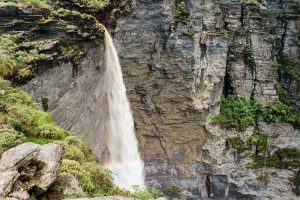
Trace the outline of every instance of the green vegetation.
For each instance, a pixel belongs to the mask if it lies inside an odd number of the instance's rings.
[[[252,50],[250,46],[251,45],[245,45],[243,51],[243,56],[245,64],[249,64],[250,66],[254,65],[254,61],[252,57]]]
[[[283,169],[288,169],[292,168],[294,169],[299,167],[300,165],[300,152],[298,149],[294,148],[281,148],[283,149],[279,149],[272,155],[264,156],[260,156],[254,157],[254,160],[250,167],[254,169],[264,167],[262,166],[273,167]]]
[[[175,18],[175,22],[176,24],[180,22],[183,24],[187,24],[189,22],[189,18],[190,14],[186,7],[185,1],[183,0],[176,0],[176,5]]]
[[[40,8],[50,9],[52,7],[48,4],[47,4],[46,0],[17,0],[17,3],[22,5],[35,7]]]
[[[216,33],[217,35],[221,35],[228,39],[229,39],[229,34],[228,30],[224,29],[226,28],[221,28],[219,29],[218,29]]]
[[[259,132],[260,131],[254,131],[254,133],[245,141],[244,141],[239,137],[238,136],[226,138],[229,146],[230,147],[237,150],[237,153],[240,154],[248,150],[252,150],[254,146],[255,152],[254,157],[258,157],[257,156],[265,153],[267,144],[268,136]]]
[[[167,194],[168,199],[183,199],[183,189],[180,187],[176,185],[171,185],[168,187]]]
[[[142,188],[138,187],[134,188],[135,191],[132,193],[131,193],[130,197],[131,197],[144,200],[156,199],[164,195],[163,194],[160,190],[159,190],[152,188],[146,189],[146,190]]]
[[[222,96],[221,105],[221,109],[219,115],[212,118],[212,123],[217,125],[217,123],[229,128],[235,128],[240,131],[245,130],[248,126],[257,124],[257,121],[276,122],[286,122],[291,123],[295,122],[297,117],[292,108],[286,105],[279,101],[270,106],[263,106],[263,104],[259,102],[253,102],[247,101],[244,97],[240,97],[235,95],[228,95],[226,98]]]
[[[0,129],[0,155],[7,150],[20,144],[24,142],[25,140],[25,139],[24,135],[17,132],[13,129],[9,128],[5,129]]]
[[[246,32],[242,25],[239,24],[236,28],[235,31],[236,35],[241,36],[245,36],[246,34]]]
[[[212,118],[212,123],[218,123],[227,127],[230,127],[235,128],[238,130],[245,130],[248,126],[256,124],[255,123],[255,121],[254,116],[252,110],[252,104],[243,97],[239,97],[234,95],[230,95],[227,97],[222,97],[220,114],[219,115]]]
[[[32,76],[34,72],[32,64],[35,60],[42,59],[46,56],[44,54],[40,54],[34,49],[28,51],[22,50],[24,51],[18,50],[18,44],[21,39],[22,35],[20,34],[2,34],[0,40],[0,76],[8,78],[9,77],[10,77],[16,80],[19,80],[28,78]]]
[[[289,80],[294,81],[297,83],[297,89],[300,89],[300,73],[299,68],[300,70],[300,64],[296,62],[291,58],[286,56],[284,56],[278,59],[278,72],[280,76],[280,79],[285,79]]]
[[[108,0],[76,0],[76,1],[81,7],[85,7],[90,8],[94,10],[94,12],[101,10],[102,10],[108,6],[109,4],[110,6],[110,1]]]
[[[189,37],[193,38],[194,34],[195,36],[195,31],[193,29],[189,29],[185,32],[183,32],[183,34]]]
[[[250,148],[251,147],[255,146],[255,153],[256,151],[255,155],[257,158],[259,152],[260,153],[264,153],[266,151],[268,139],[268,136],[259,132],[260,131],[254,131],[254,132],[250,137],[248,141],[249,141]]]

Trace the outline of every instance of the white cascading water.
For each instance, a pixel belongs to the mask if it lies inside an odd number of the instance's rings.
[[[105,30],[105,48],[106,70],[105,75],[107,83],[108,105],[109,119],[107,129],[107,146],[110,154],[109,159],[105,166],[113,172],[114,183],[123,189],[132,190],[135,185],[144,187],[144,164],[140,157],[138,150],[138,145],[134,129],[134,122],[129,102],[126,95],[126,89],[123,80],[121,68],[119,61],[117,52],[115,48],[111,37],[107,30]]]

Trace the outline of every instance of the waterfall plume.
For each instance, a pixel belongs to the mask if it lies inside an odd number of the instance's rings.
[[[107,145],[109,153],[109,159],[104,165],[113,172],[114,183],[120,187],[131,191],[135,185],[144,186],[144,164],[140,157],[138,150],[138,145],[134,129],[134,122],[129,102],[126,95],[126,89],[123,80],[121,68],[119,61],[117,52],[115,48],[111,37],[107,30],[105,30],[105,53],[106,67],[105,76],[107,84],[108,106],[108,114],[107,138]]]

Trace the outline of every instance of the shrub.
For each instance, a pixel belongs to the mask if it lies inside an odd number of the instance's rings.
[[[254,116],[252,112],[252,108],[250,102],[249,102],[243,97],[239,97],[234,95],[230,95],[226,98],[222,96],[221,103],[221,107],[220,114],[212,119],[213,124],[214,123],[218,123],[227,127],[235,128],[238,130],[245,130],[248,126],[256,124],[255,123],[255,121]]]
[[[48,4],[47,4],[46,0],[17,0],[27,6],[35,7],[40,8],[49,9],[52,7]]]
[[[182,188],[176,185],[170,185],[168,188],[167,192],[167,196],[172,199],[177,198],[181,199],[183,194]]]
[[[240,25],[238,25],[235,30],[236,35],[241,36],[245,36],[246,34],[246,32],[244,28]]]
[[[286,105],[279,101],[278,100],[275,104],[267,108],[263,118],[267,122],[286,122],[291,123],[295,122],[296,118],[296,116],[293,111],[292,108]]]
[[[15,131],[12,129],[0,129],[0,155],[5,151],[22,143],[25,141],[25,138],[23,134],[19,134]]]
[[[154,199],[156,199],[164,195],[163,194],[161,191],[154,188],[149,188],[145,189],[140,187],[135,187],[134,189],[134,193],[133,191],[130,196],[134,198],[145,200]]]
[[[108,6],[110,5],[110,1],[108,0],[76,0],[80,6],[85,7],[91,8],[92,9],[96,11],[102,10]]]
[[[58,126],[54,124],[45,124],[38,127],[34,130],[35,132],[35,136],[37,136],[52,139],[61,139],[67,136],[67,132]]]
[[[282,122],[293,123],[296,121],[297,117],[292,108],[286,105],[279,101],[268,107],[264,107],[262,103],[253,101],[253,102],[248,101],[243,97],[239,97],[234,95],[230,95],[227,97],[222,97],[221,104],[221,109],[219,115],[213,117],[211,122],[215,124],[217,123],[229,128],[235,128],[240,131],[244,131],[247,127],[251,125],[255,125],[257,121],[276,122]]]
[[[107,170],[100,167],[97,163],[93,162],[89,162],[82,164],[78,163],[77,161],[64,159],[62,163],[61,169],[61,173],[65,173],[70,174],[77,178],[84,191],[85,192],[89,194],[105,195],[106,194],[112,193],[112,191],[116,192],[119,190],[116,190],[114,185],[113,185],[111,173]]]
[[[186,24],[188,23],[190,14],[186,7],[184,0],[176,0],[176,4],[175,19],[175,23],[177,23],[182,22],[180,23]]]

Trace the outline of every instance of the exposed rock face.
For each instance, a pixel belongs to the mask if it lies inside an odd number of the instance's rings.
[[[3,153],[0,162],[0,166],[1,170],[0,177],[0,197],[8,197],[11,199],[28,200],[30,197],[28,191],[35,190],[36,193],[40,194],[45,192],[49,187],[57,178],[63,156],[63,150],[59,145],[55,144],[39,145],[32,143],[24,143],[7,151]]]
[[[103,92],[104,80],[103,76],[104,68],[104,47],[102,43],[97,43],[90,46],[86,56],[77,66],[73,63],[61,63],[60,66],[55,67],[40,75],[28,82],[23,88],[27,91],[39,102],[44,98],[48,99],[48,108],[54,116],[54,120],[64,128],[70,131],[83,134],[90,142],[97,157],[100,158],[105,151],[105,145],[100,142],[104,140],[105,135],[101,135],[103,124],[105,124],[107,103],[106,96]]]
[[[118,49],[129,99],[133,110],[137,135],[140,143],[140,149],[146,165],[147,180],[149,184],[166,187],[171,184],[180,185],[193,194],[186,198],[195,199],[213,197],[217,199],[229,198],[236,199],[254,199],[258,196],[271,199],[285,198],[296,199],[295,195],[291,192],[296,169],[279,169],[273,168],[251,169],[246,166],[251,160],[251,156],[237,157],[234,149],[226,149],[226,138],[237,135],[246,141],[253,132],[253,126],[241,133],[209,125],[209,117],[218,113],[222,94],[232,92],[252,100],[263,100],[267,105],[279,99],[274,85],[278,78],[277,70],[272,66],[273,59],[282,53],[299,60],[299,43],[294,39],[299,32],[299,17],[293,3],[284,1],[266,2],[258,5],[237,1],[227,2],[186,0],[186,7],[190,14],[186,24],[175,22],[176,1],[166,0],[157,1],[151,0],[141,0],[131,15],[118,20],[114,35],[115,43]],[[43,72],[24,86],[39,102],[44,98],[49,99],[49,110],[54,116],[55,121],[67,129],[76,133],[84,133],[91,143],[97,156],[103,158],[106,146],[100,142],[106,139],[101,128],[105,122],[106,97],[101,92],[103,84],[103,44],[90,45],[86,57],[77,65],[70,63],[61,63],[55,67]],[[257,128],[269,136],[267,153],[272,155],[277,148],[299,148],[299,133],[292,126],[285,124],[262,124]],[[262,183],[257,179],[268,174],[268,184]],[[294,96],[299,95],[299,91],[292,87]],[[284,8],[286,15],[276,11]],[[283,80],[287,85],[288,81]]]

